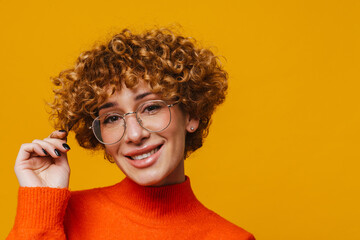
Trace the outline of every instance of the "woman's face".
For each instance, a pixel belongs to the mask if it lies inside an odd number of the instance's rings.
[[[171,121],[168,127],[164,130],[160,132],[150,132],[141,127],[137,121],[135,114],[125,115],[126,127],[124,135],[118,143],[110,145],[105,145],[107,153],[111,155],[120,169],[131,179],[139,185],[148,186],[158,186],[179,183],[185,181],[184,168],[184,160],[185,136],[187,131],[191,132],[196,130],[198,126],[198,120],[190,119],[189,115],[183,112],[177,104],[170,108],[171,114]],[[124,87],[110,96],[104,104],[98,108],[100,109],[99,115],[111,112],[116,112],[122,114],[136,111],[139,105],[149,100],[161,100],[158,96],[152,93],[150,88],[144,83],[140,82],[135,88],[131,89]]]

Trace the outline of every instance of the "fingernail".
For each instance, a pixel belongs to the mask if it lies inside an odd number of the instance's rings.
[[[42,150],[46,156],[47,155],[49,154],[45,151],[47,150],[42,149]]]
[[[70,150],[70,148],[68,144],[64,143],[61,145],[65,148],[63,149]]]
[[[61,132],[66,132],[66,130],[61,130],[63,129],[57,131]]]
[[[56,149],[54,151],[57,156],[61,156],[60,152]]]

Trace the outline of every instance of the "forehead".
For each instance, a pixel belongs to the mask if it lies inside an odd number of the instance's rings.
[[[153,92],[149,85],[143,81],[140,81],[138,84],[130,88],[129,88],[124,84],[120,85],[122,86],[117,88],[115,87],[109,88],[107,92],[108,96],[108,97],[105,102],[113,101],[121,99],[122,100],[129,100],[133,99],[134,100],[138,100],[146,96],[140,96],[144,94],[148,95],[152,93]]]

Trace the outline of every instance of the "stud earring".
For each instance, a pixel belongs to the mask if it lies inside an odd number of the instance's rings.
[[[192,127],[189,128],[191,129],[189,130],[194,131],[194,128]]]

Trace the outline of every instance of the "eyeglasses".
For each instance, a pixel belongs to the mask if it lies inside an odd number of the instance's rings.
[[[165,130],[169,125],[171,121],[171,113],[170,108],[178,103],[171,104],[169,105],[165,102],[161,100],[151,100],[145,102],[139,106],[135,112],[126,113],[122,115],[118,113],[114,112],[106,113],[101,115],[94,119],[91,128],[94,134],[98,141],[102,143],[107,145],[114,144],[118,142],[123,138],[126,128],[126,124],[125,117],[131,114],[135,114],[136,119],[140,126],[150,132],[159,132]]]

